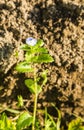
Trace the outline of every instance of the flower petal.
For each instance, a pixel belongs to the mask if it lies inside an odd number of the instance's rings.
[[[38,41],[34,38],[30,37],[26,39],[26,44],[31,45],[29,46],[34,46],[37,42]]]

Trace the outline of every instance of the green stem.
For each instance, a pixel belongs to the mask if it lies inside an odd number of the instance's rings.
[[[35,94],[34,107],[33,115],[33,119],[32,130],[35,130],[35,126],[36,116],[37,104],[37,94]]]
[[[38,95],[37,91],[37,87],[36,76],[36,71],[34,71],[34,76],[35,86],[35,90],[34,101],[34,105],[33,116],[32,129],[33,130],[35,130],[35,126],[36,118],[37,104]]]

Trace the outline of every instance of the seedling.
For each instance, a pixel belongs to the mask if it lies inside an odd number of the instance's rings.
[[[43,40],[40,39],[38,40],[35,39],[30,37],[31,38],[27,38],[26,40],[26,44],[23,44],[21,47],[22,50],[25,51],[24,61],[20,62],[16,67],[16,69],[18,72],[27,73],[32,72],[33,74],[33,78],[29,78],[25,80],[25,84],[33,95],[34,95],[34,104],[33,117],[32,126],[32,130],[35,130],[36,115],[37,107],[37,102],[39,93],[42,91],[42,87],[46,84],[47,80],[47,70],[45,70],[39,74],[39,73],[36,66],[37,66],[37,64],[45,63],[49,63],[54,61],[52,57],[53,56],[49,56],[51,55],[49,54],[47,49],[43,47],[44,43]],[[42,82],[41,80],[42,78]]]

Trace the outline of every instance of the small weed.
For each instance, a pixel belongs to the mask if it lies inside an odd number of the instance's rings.
[[[24,72],[28,73],[31,72],[33,73],[33,77],[32,79],[30,78],[25,80],[25,84],[30,91],[34,96],[34,104],[33,117],[32,126],[32,130],[35,130],[36,117],[37,105],[38,96],[41,91],[42,91],[42,87],[46,84],[47,80],[47,70],[44,70],[40,75],[40,76],[39,78],[38,74],[39,76],[38,71],[36,67],[37,64],[45,63],[49,63],[54,61],[53,59],[48,52],[48,50],[43,47],[44,43],[43,40],[37,40],[33,38],[28,38],[26,41],[27,44],[22,45],[21,48],[24,52],[25,50],[25,56],[24,61],[19,63],[16,67],[16,70],[19,72],[26,73]],[[41,78],[43,79],[41,83],[39,85],[39,82]],[[22,97],[19,97],[19,101],[21,98]]]

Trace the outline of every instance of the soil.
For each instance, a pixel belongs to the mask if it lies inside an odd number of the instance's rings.
[[[31,111],[33,106],[33,97],[28,90],[24,84],[24,80],[29,76],[26,74],[19,74],[14,68],[18,62],[23,60],[23,53],[19,48],[21,44],[25,44],[25,39],[28,37],[33,37],[37,39],[43,39],[45,43],[45,47],[49,50],[49,52],[54,59],[54,62],[50,64],[43,64],[38,67],[49,70],[48,75],[48,81],[42,92],[39,96],[38,103],[38,108],[44,109],[46,105],[47,109],[48,107],[48,112],[55,117],[57,114],[53,107],[52,108],[51,103],[54,103],[59,110],[61,111],[62,115],[62,120],[63,118],[62,124],[67,124],[70,120],[74,118],[73,113],[84,118],[84,0],[27,0],[1,0],[0,3],[0,104],[5,107],[8,105],[13,108],[16,108],[17,95],[22,95],[24,99],[26,107]],[[18,56],[16,55],[18,51]]]

